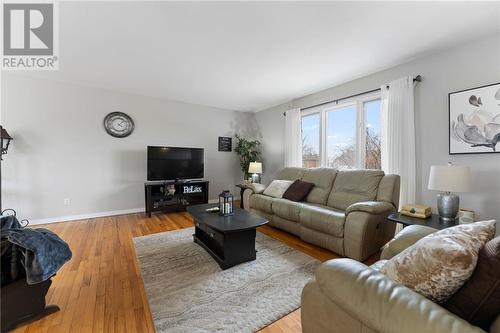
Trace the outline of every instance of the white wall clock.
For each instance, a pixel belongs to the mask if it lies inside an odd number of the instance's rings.
[[[135,126],[132,118],[128,115],[122,112],[112,112],[107,115],[104,119],[104,126],[107,133],[113,137],[122,138],[129,136],[133,131]]]

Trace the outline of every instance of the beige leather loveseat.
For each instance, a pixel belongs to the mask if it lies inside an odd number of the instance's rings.
[[[253,190],[245,190],[243,198],[245,208],[268,219],[271,226],[279,228],[298,236],[305,241],[325,248],[342,255],[361,261],[375,253],[394,236],[395,224],[386,220],[388,214],[395,211],[398,206],[400,180],[398,175],[385,175],[383,171],[375,170],[355,170],[339,171],[329,168],[284,168],[276,179],[287,180],[293,180],[300,179],[315,185],[304,202],[295,202],[280,198],[269,197],[263,194],[265,186],[255,186]]]
[[[359,262],[349,259],[334,259],[324,263],[316,270],[315,279],[307,284],[304,288],[302,294],[301,322],[304,333],[454,333],[486,333],[481,329],[472,325],[432,301],[400,284],[394,282],[378,271],[385,261],[380,261],[369,267]],[[395,240],[386,245],[381,255],[381,259],[389,259],[413,244],[421,238],[437,230],[428,227],[416,226],[409,226],[398,234]],[[500,333],[500,314],[490,328],[489,333]]]

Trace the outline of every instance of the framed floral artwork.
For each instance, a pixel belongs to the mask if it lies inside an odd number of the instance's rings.
[[[496,83],[480,87],[449,93],[449,154],[497,153],[500,153],[500,83]]]

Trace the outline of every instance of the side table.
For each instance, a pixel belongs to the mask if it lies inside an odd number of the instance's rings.
[[[240,188],[240,208],[243,209],[244,209],[243,198],[243,194],[245,190],[250,188],[251,187],[245,184],[236,184],[235,186],[239,188]]]
[[[388,215],[387,220],[397,223],[403,224],[403,228],[410,225],[418,225],[431,227],[440,230],[459,225],[458,220],[454,221],[447,221],[441,220],[437,214],[432,214],[428,219],[422,219],[408,216],[397,213],[392,213]]]

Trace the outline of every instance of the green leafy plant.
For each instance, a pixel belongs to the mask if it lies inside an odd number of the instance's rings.
[[[248,170],[250,162],[258,161],[261,155],[260,148],[261,143],[257,140],[251,140],[243,138],[237,134],[235,135],[236,143],[234,151],[239,157],[241,169],[244,175],[244,179],[247,179],[249,175]]]

